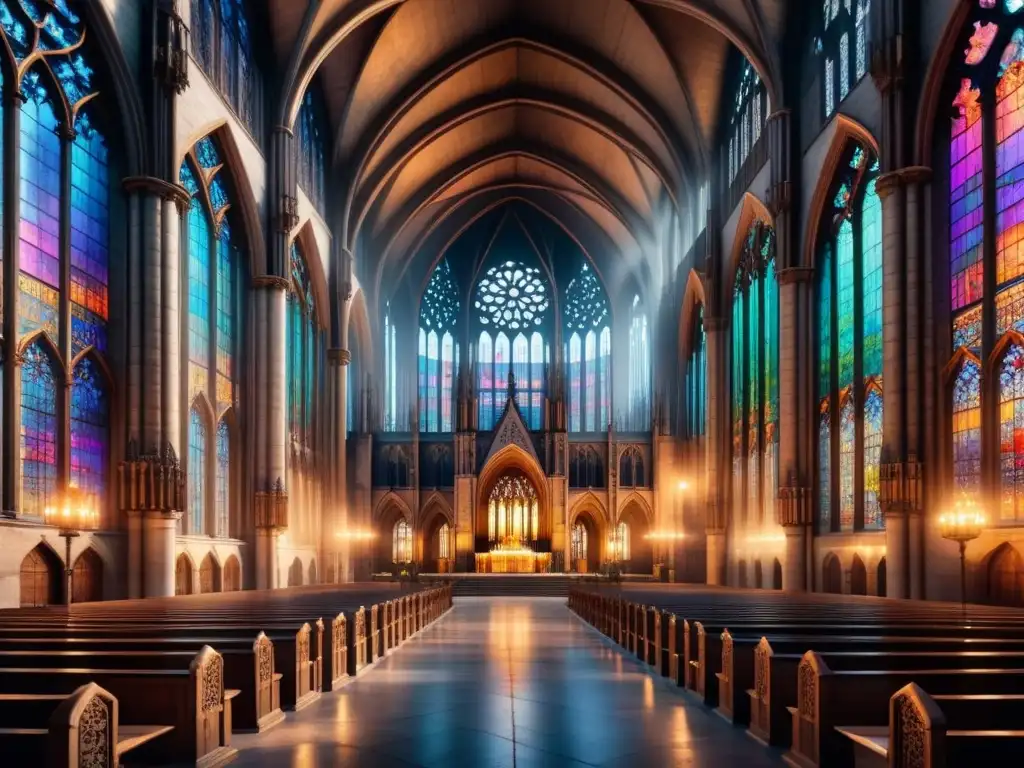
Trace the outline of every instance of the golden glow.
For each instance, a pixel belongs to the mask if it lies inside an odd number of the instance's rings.
[[[364,529],[348,529],[336,532],[336,537],[338,538],[357,541],[360,540],[364,541],[375,538],[375,534],[372,530]]]
[[[684,480],[680,480],[678,483],[678,490],[681,492],[686,492],[690,488],[688,481]]]
[[[972,497],[962,495],[956,502],[952,510],[940,516],[939,521],[940,533],[942,537],[953,541],[966,542],[978,538],[986,526],[986,517]]]
[[[99,512],[93,497],[77,488],[71,486],[55,506],[47,506],[44,510],[44,520],[47,525],[57,527],[62,531],[75,532],[96,530],[99,526]]]
[[[650,540],[660,541],[681,540],[685,538],[685,533],[680,531],[659,530],[655,530],[645,534],[644,538]]]

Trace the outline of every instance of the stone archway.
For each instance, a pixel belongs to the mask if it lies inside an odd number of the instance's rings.
[[[996,605],[1018,607],[1024,607],[1024,559],[1019,551],[1011,544],[1007,542],[999,546],[989,557],[988,570],[988,601]]]
[[[241,588],[241,570],[239,560],[234,554],[228,557],[223,569],[223,592],[239,591]]]
[[[90,547],[83,551],[74,564],[72,582],[72,601],[76,603],[83,602],[95,602],[103,599],[103,565],[102,560],[95,550]]]
[[[301,560],[297,557],[295,557],[288,570],[288,580],[287,584],[289,587],[302,586],[303,584],[303,568]]]
[[[474,520],[474,552],[487,552],[490,548],[488,542],[488,502],[492,491],[499,481],[507,475],[520,475],[526,478],[537,495],[538,507],[538,527],[537,552],[551,552],[552,527],[550,503],[546,477],[535,459],[517,445],[509,444],[492,456],[483,469],[480,474],[477,486],[478,490]]]
[[[188,595],[193,593],[193,564],[191,558],[185,553],[181,553],[177,559],[175,565],[175,595]]]
[[[199,590],[200,594],[205,594],[220,591],[221,570],[212,552],[207,554],[201,562],[199,572]]]
[[[620,515],[620,524],[625,524],[629,533],[629,555],[624,564],[624,570],[629,573],[640,574],[653,574],[653,548],[648,535],[650,528],[650,523],[644,509],[636,499],[632,499],[627,504]]]
[[[842,570],[840,562],[837,556],[833,553],[829,553],[823,562],[822,569],[822,591],[826,593],[835,594],[842,594]]]
[[[855,554],[852,562],[850,574],[850,594],[867,596],[867,573],[865,565],[859,555]]]
[[[419,533],[419,550],[422,555],[422,567],[426,572],[447,573],[454,570],[455,538],[455,528],[447,511],[440,503],[436,502],[429,506],[422,520]]]
[[[605,536],[605,528],[600,512],[587,506],[578,511],[573,519],[569,529],[570,545],[570,559],[567,565],[570,571],[581,573],[596,572],[600,571],[602,563],[602,546]]]

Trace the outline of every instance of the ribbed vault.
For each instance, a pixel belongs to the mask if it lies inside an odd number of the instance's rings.
[[[634,277],[642,281],[658,271],[659,248],[674,215],[684,212],[695,190],[707,177],[722,109],[723,78],[736,48],[760,71],[772,101],[777,100],[777,49],[784,19],[784,0],[319,0],[268,0],[276,56],[284,76],[278,120],[292,125],[305,89],[315,78],[325,97],[334,140],[330,220],[337,234],[356,257],[360,280],[376,298],[392,290],[403,276],[420,276],[462,234],[510,201],[543,217],[576,242],[610,283]]]

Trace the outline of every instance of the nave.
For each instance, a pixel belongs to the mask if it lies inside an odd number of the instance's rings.
[[[781,760],[678,689],[649,672],[649,668],[585,625],[567,609],[564,598],[476,597],[456,599],[452,611],[363,676],[299,713],[265,735],[236,738],[239,768],[262,766],[392,768],[466,766],[494,768],[684,766],[742,766],[749,768],[781,764]]]

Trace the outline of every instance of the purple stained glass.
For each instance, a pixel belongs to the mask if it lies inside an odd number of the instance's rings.
[[[109,218],[108,207],[109,185],[107,149],[101,133],[81,126],[72,147],[71,247],[72,269],[71,301],[103,320],[108,317],[108,266]]]
[[[954,485],[959,490],[970,493],[975,493],[980,489],[981,467],[981,401],[980,368],[973,360],[966,360],[960,369],[953,386],[953,415],[952,420]]]
[[[1024,518],[1024,348],[1014,344],[1009,347],[1000,367],[1000,412],[1001,521],[1015,521]]]
[[[189,244],[189,357],[192,362],[203,367],[209,367],[209,324],[211,299],[210,294],[210,227],[207,215],[198,200],[194,198],[188,216]]]
[[[73,485],[99,497],[104,497],[108,478],[109,403],[105,378],[97,363],[89,357],[84,357],[75,367],[72,389],[71,406],[71,478]]]
[[[22,485],[21,513],[31,516],[41,516],[46,506],[55,499],[57,471],[56,465],[58,428],[57,423],[57,379],[52,359],[41,343],[35,342],[27,348],[21,370],[21,463]]]
[[[59,288],[60,174],[60,140],[55,132],[57,122],[49,102],[30,99],[22,108],[20,145],[21,161],[21,186],[20,263],[22,271],[55,288]]]
[[[950,260],[952,309],[957,310],[981,299],[983,295],[982,262],[983,225],[982,112],[979,102],[980,90],[975,88],[969,79],[964,79],[953,105],[958,111],[953,121],[950,150]]]

